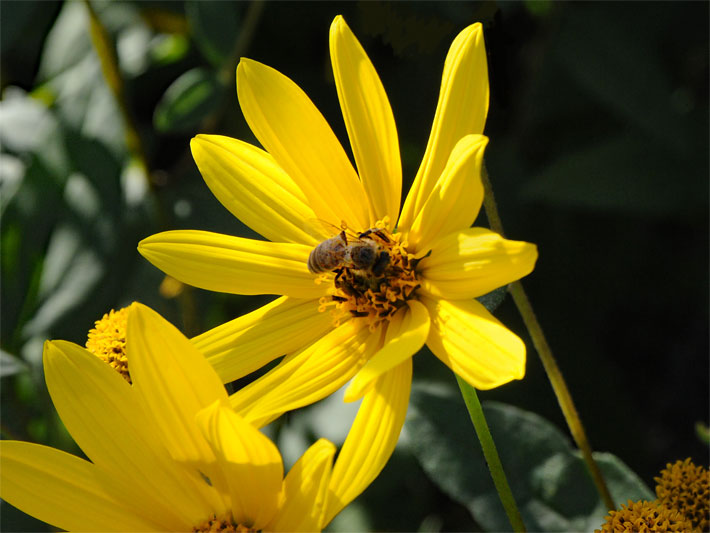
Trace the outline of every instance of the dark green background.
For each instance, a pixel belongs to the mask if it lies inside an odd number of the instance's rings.
[[[334,16],[342,13],[379,71],[397,120],[405,180],[411,182],[425,147],[437,99],[444,58],[450,42],[463,27],[478,20],[484,23],[491,87],[487,163],[508,237],[537,243],[540,255],[536,269],[524,283],[585,423],[594,449],[616,453],[652,487],[652,478],[665,463],[690,456],[707,465],[708,450],[695,436],[695,423],[708,421],[708,6],[707,2],[440,2],[316,2],[272,2],[263,5],[243,54],[272,66],[296,81],[318,106],[344,144],[348,147],[328,57],[328,28]],[[82,343],[94,320],[109,309],[140,299],[192,335],[254,308],[270,298],[217,295],[195,289],[169,301],[156,291],[163,276],[136,253],[137,240],[164,229],[195,228],[251,236],[209,193],[189,155],[188,140],[198,132],[221,133],[254,142],[237,104],[232,65],[224,65],[253,7],[246,3],[215,3],[211,8],[178,2],[120,2],[94,5],[119,46],[129,104],[145,145],[153,187],[143,201],[133,206],[122,196],[119,177],[127,161],[120,116],[99,97],[100,73],[71,72],[79,88],[70,93],[58,75],[92,52],[60,34],[51,58],[46,38],[66,6],[59,2],[1,2],[3,99],[2,132],[2,350],[25,360],[27,370],[2,379],[2,437],[44,442],[76,452],[51,411],[39,365],[43,338],[62,338]],[[401,450],[362,499],[370,528],[469,530],[478,527],[468,513],[433,487],[407,450]],[[481,395],[481,399],[507,402],[542,415],[564,431],[565,425],[538,358],[509,298],[495,313],[529,344],[527,378]],[[178,114],[165,91],[180,75],[196,67],[204,92],[187,117]],[[36,120],[20,105],[8,119],[9,96],[18,87],[48,102],[49,123]],[[428,354],[415,357],[415,379],[454,384],[449,371]],[[3,504],[3,530],[40,528]],[[67,188],[67,175],[84,175],[96,200],[87,204],[82,189]],[[216,64],[231,73],[225,86],[218,85]],[[160,38],[177,48],[172,53],[153,49]],[[13,185],[6,179],[11,166],[19,176]],[[109,108],[103,123],[94,118]]]

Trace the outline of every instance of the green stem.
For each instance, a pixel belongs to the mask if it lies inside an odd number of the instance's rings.
[[[457,375],[456,377],[465,403],[479,440],[495,486],[502,504],[512,527],[515,532],[526,532],[525,526],[509,485],[496,448],[475,389]]]
[[[615,505],[602,474],[592,454],[592,449],[566,383],[553,355],[548,343],[527,296],[521,283],[517,281],[509,285],[509,290],[527,328],[544,367],[570,431],[577,446],[580,450],[589,472],[604,503],[608,509],[615,509]],[[482,179],[485,191],[484,200],[484,206],[491,229],[503,236],[503,229],[489,177],[485,165],[482,169]]]

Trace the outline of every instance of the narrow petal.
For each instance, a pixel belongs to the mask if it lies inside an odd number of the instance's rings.
[[[275,243],[194,230],[177,230],[155,234],[141,241],[138,247],[139,252],[153,264],[167,274],[185,283],[207,290],[247,295],[262,294],[281,294],[298,298],[317,298],[325,294],[326,286],[316,284],[314,275],[308,271],[307,262],[312,247],[294,243]]]
[[[330,52],[336,86],[340,103],[358,171],[370,202],[370,225],[387,215],[393,224],[398,217],[402,183],[402,173],[398,138],[392,110],[379,77],[364,50],[339,14],[333,21],[330,31]]]
[[[282,297],[254,311],[212,329],[192,339],[193,343],[208,360],[224,383],[232,382],[258,369],[280,356],[297,350],[313,342],[332,328],[332,317],[327,313],[318,312],[318,300],[305,300]]]
[[[415,300],[409,300],[407,308],[400,309],[391,320],[387,328],[384,345],[367,363],[357,374],[345,392],[344,401],[349,402],[359,400],[370,388],[379,377],[418,352],[424,344],[428,335],[430,323],[429,315],[424,305]]]
[[[44,361],[45,379],[55,407],[65,426],[75,441],[92,462],[106,471],[112,472],[126,493],[125,501],[146,515],[160,514],[181,518],[189,523],[210,508],[204,502],[211,502],[208,487],[202,492],[191,492],[186,486],[186,476],[170,459],[152,421],[145,411],[136,390],[123,379],[120,374],[93,354],[75,344],[64,341],[45,342]],[[196,499],[195,494],[203,494],[203,500]]]
[[[368,204],[363,188],[342,147],[326,121],[305,93],[291,80],[274,69],[252,60],[242,58],[237,69],[237,89],[239,101],[246,120],[257,139],[304,193],[317,217],[337,225],[343,220],[351,228],[357,230],[365,229],[369,221]]]
[[[353,425],[339,454],[332,475],[324,527],[347,505],[361,493],[379,474],[389,459],[395,447],[405,419],[410,394],[412,373],[412,362],[410,357],[402,363],[379,378],[372,390],[365,395]]]
[[[434,296],[450,300],[469,299],[484,295],[497,288],[517,280],[532,272],[538,255],[536,246],[527,242],[508,240],[485,228],[469,228],[462,231],[452,233],[432,245],[430,256],[424,258],[419,264],[421,276],[422,289]]]
[[[265,436],[231,409],[226,402],[216,402],[197,415],[198,424],[205,438],[210,444],[226,477],[230,491],[232,516],[237,523],[255,530],[261,530],[276,514],[283,478],[283,464],[281,456],[275,445]]]
[[[367,360],[381,345],[381,330],[371,333],[362,321],[350,320],[292,357],[287,357],[275,368],[231,397],[233,407],[249,421],[257,425],[262,425],[284,412],[316,402],[334,392],[345,384],[364,365]]]
[[[58,450],[40,445],[15,441],[1,441],[0,446],[0,495],[2,499],[26,513],[53,526],[69,531],[154,531],[160,528],[165,529],[170,525],[141,518],[135,511],[107,493],[97,479],[97,468],[92,463]],[[173,522],[173,527],[187,530],[192,524]]]
[[[314,211],[308,206],[306,198],[292,179],[280,168],[271,155],[261,149],[239,140],[217,135],[197,135],[190,144],[194,159],[207,185],[218,200],[242,222],[267,239],[276,242],[295,242],[314,246],[319,241],[305,230],[303,221],[316,218]]]
[[[526,349],[522,340],[503,325],[476,300],[462,300],[452,301],[421,298],[429,311],[432,321],[427,344],[434,354],[458,375],[471,385],[479,389],[491,389],[515,379],[522,379],[525,372]]]
[[[409,227],[428,198],[456,143],[466,135],[483,133],[488,108],[489,92],[487,62],[481,23],[475,23],[462,31],[454,40],[446,58],[436,113],[424,157],[404,205],[399,226],[405,228]]]
[[[334,456],[336,450],[334,445],[325,439],[320,439],[310,446],[290,470],[284,481],[283,503],[275,520],[265,528],[273,532],[301,532],[320,531],[324,516]]]
[[[488,139],[481,135],[468,135],[460,140],[452,151],[447,163],[427,200],[417,214],[407,238],[411,249],[417,251],[428,250],[433,241],[452,232],[468,228],[475,220],[482,204],[484,192],[480,175],[484,152]]]

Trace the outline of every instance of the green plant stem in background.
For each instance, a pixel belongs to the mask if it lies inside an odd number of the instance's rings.
[[[127,149],[135,163],[140,166],[143,174],[150,188],[151,184],[149,177],[146,153],[134,121],[126,98],[124,82],[119,69],[116,51],[108,32],[98,17],[89,0],[84,0],[89,14],[91,39],[98,56],[104,77],[120,110],[124,123]]]
[[[465,403],[479,440],[495,486],[502,504],[512,527],[515,532],[526,532],[525,526],[509,485],[479,400],[475,388],[456,375],[457,380]]]
[[[558,366],[524,289],[521,282],[517,281],[509,284],[509,290],[529,332],[535,347],[539,355],[574,440],[581,452],[590,474],[603,501],[608,509],[616,509],[615,505],[602,474],[592,454],[592,450],[582,423],[562,374]],[[504,233],[487,170],[484,165],[482,169],[482,179],[485,191],[484,200],[484,208],[492,230],[504,237]]]

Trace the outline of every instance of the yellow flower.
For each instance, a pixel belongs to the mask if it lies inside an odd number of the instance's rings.
[[[506,240],[489,230],[472,227],[484,197],[480,174],[487,138],[481,135],[488,110],[488,76],[481,24],[470,25],[456,37],[446,58],[439,100],[429,141],[420,167],[400,214],[399,206],[402,180],[398,138],[390,105],[374,67],[341,16],[336,17],[330,29],[330,51],[336,87],[358,172],[319,111],[295,83],[274,69],[252,60],[242,59],[237,70],[237,93],[245,118],[264,150],[233,138],[201,134],[191,141],[193,156],[209,188],[227,209],[270,242],[200,231],[170,231],[148,237],[139,244],[139,252],[160,269],[179,280],[204,289],[239,294],[275,294],[284,296],[258,310],[192,339],[208,357],[224,381],[236,380],[283,354],[289,354],[276,368],[232,397],[232,405],[250,421],[261,425],[289,410],[315,402],[352,380],[345,400],[356,400],[391,379],[391,374],[411,374],[411,357],[426,344],[439,359],[474,387],[486,390],[524,376],[525,344],[473,299],[531,273],[538,254],[534,244]],[[376,261],[358,269],[347,261],[329,272],[313,274],[308,267],[310,253],[325,239],[337,237],[342,227],[350,231],[347,247],[366,244]],[[337,229],[313,236],[313,220],[324,220]],[[408,386],[391,390],[397,402],[410,391]]]
[[[84,348],[62,340],[45,343],[44,366],[48,389],[61,419],[90,461],[41,445],[16,441],[0,441],[0,497],[23,511],[58,528],[73,531],[309,531],[322,529],[347,503],[360,493],[374,476],[368,463],[369,448],[380,446],[373,433],[357,432],[357,421],[333,467],[334,445],[323,438],[312,445],[285,476],[280,453],[273,443],[228,406],[226,391],[217,374],[191,342],[160,316],[145,306],[134,304],[128,308],[127,351],[133,384],[129,384],[120,373]],[[391,409],[377,402],[360,408],[372,410],[365,415],[389,417]]]
[[[683,461],[679,460],[672,464],[668,463],[659,476],[654,478],[657,484],[656,489],[656,494],[660,502],[669,508],[679,511],[688,518],[699,531],[707,531],[710,525],[710,472],[701,465],[695,465],[689,457]]]
[[[636,533],[669,532],[686,533],[693,531],[691,522],[679,511],[667,508],[658,501],[641,501],[633,502],[629,500],[626,505],[622,504],[620,510],[612,510],[606,515],[604,524],[595,533]]]

